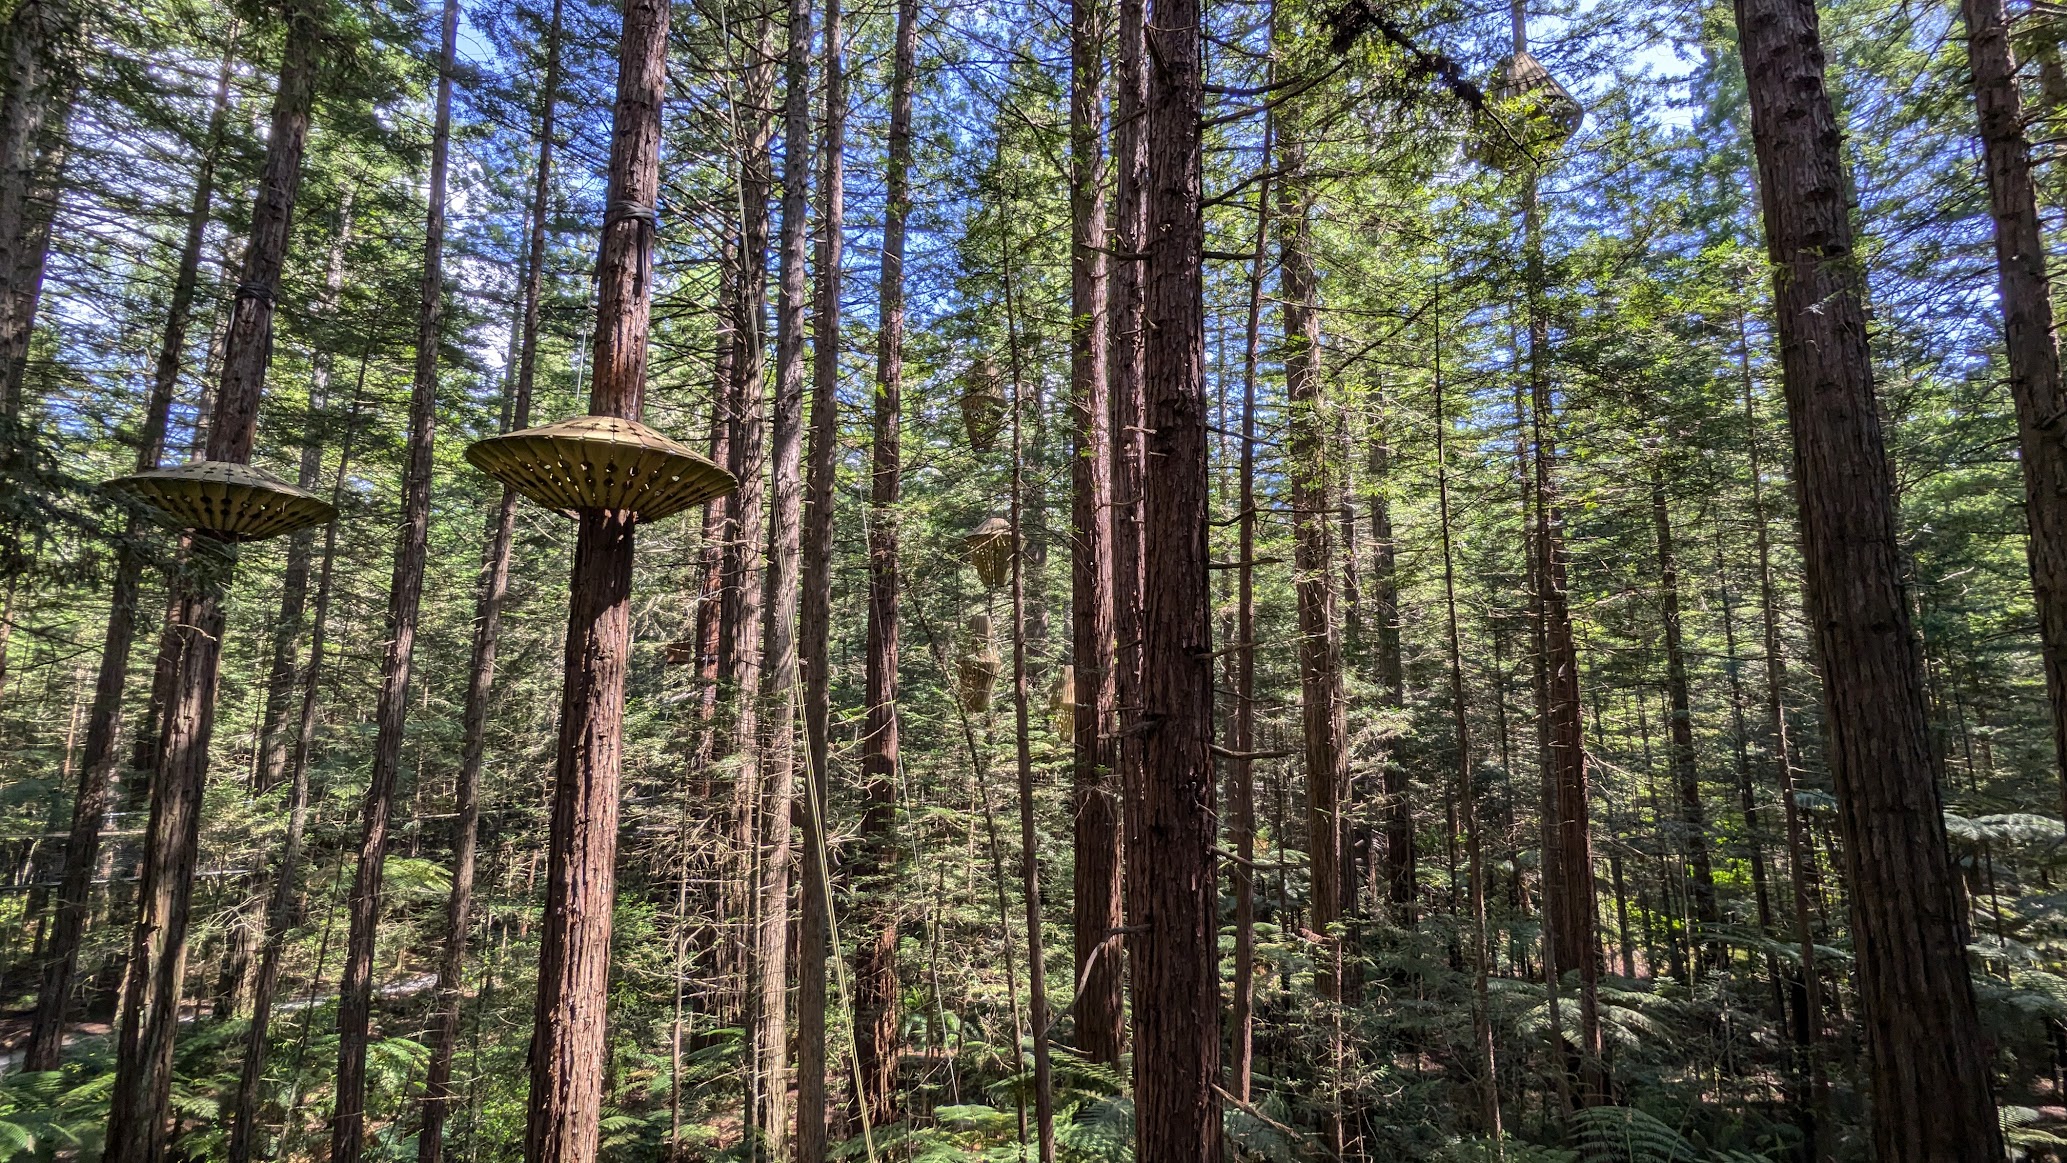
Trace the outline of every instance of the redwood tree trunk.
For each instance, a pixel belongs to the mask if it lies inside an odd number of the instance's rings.
[[[1727,953],[1718,939],[1721,922],[1694,745],[1688,677],[1670,513],[1662,471],[1652,480],[1651,507],[1659,556],[1659,593],[1666,663],[1666,690],[1669,713],[1669,756],[1680,815],[1681,842],[1688,867],[1694,917],[1700,928],[1701,964],[1710,969],[1720,968]]]
[[[757,965],[757,1017],[762,1105],[758,1123],[772,1146],[770,1158],[786,1158],[780,1146],[789,1127],[787,969],[795,776],[798,661],[797,639],[801,496],[801,463],[810,154],[810,0],[789,0],[785,67],[783,191],[780,227],[775,390],[770,429],[771,502],[768,517],[768,554],[764,593],[763,774]]]
[[[1783,371],[1793,432],[1806,592],[1823,674],[1828,763],[1835,783],[1857,954],[1854,967],[1873,1092],[1873,1144],[1881,1163],[2001,1159],[2004,1149],[1973,992],[1930,743],[1920,662],[1903,591],[1891,473],[1879,423],[1838,128],[1825,87],[1817,16],[1812,0],[1737,0],[1735,11],[1750,100]]]
[[[389,594],[381,685],[375,706],[376,738],[369,782],[362,807],[363,826],[354,881],[349,898],[349,931],[340,988],[338,1027],[339,1042],[331,1148],[331,1163],[358,1163],[364,1149],[366,1047],[371,1034],[372,980],[390,819],[400,763],[426,557],[444,289],[442,271],[446,189],[459,0],[444,0],[442,31],[413,380],[402,491],[402,511]]]
[[[1221,1157],[1219,998],[1216,968],[1217,888],[1212,858],[1217,807],[1212,748],[1214,698],[1208,574],[1208,448],[1202,291],[1201,12],[1197,0],[1158,0],[1144,26],[1154,50],[1142,135],[1146,143],[1144,311],[1145,456],[1157,469],[1141,476],[1142,596],[1140,772],[1127,791],[1127,896],[1134,979],[1134,1076],[1139,1163],[1198,1163]]]
[[[467,693],[462,722],[461,766],[456,780],[453,862],[434,1013],[431,1018],[431,1051],[422,1098],[422,1123],[418,1136],[418,1163],[442,1163],[444,1123],[452,1100],[451,1071],[457,1045],[477,850],[481,773],[490,696],[493,690],[502,611],[507,594],[518,494],[506,485],[497,509],[478,597]],[[508,422],[509,431],[527,428],[535,380],[561,54],[562,2],[554,0],[545,46],[545,66],[541,83],[537,162],[529,220],[518,356]]]
[[[584,510],[580,515],[570,592],[560,727],[553,792],[549,859],[530,1067],[531,1079],[525,1150],[526,1163],[593,1163],[599,1144],[602,1091],[608,1056],[606,1028],[625,681],[631,646],[629,606],[633,561],[634,515],[626,511]],[[590,414],[637,419],[643,409],[653,252],[669,10],[666,0],[627,0],[624,11],[605,218],[597,267],[599,293]]]
[[[106,633],[87,724],[57,904],[23,1066],[28,1072],[58,1069],[65,1020],[90,904],[92,880],[99,855],[101,827],[113,800],[122,706],[138,619],[138,604],[145,561],[125,548],[118,550]],[[207,225],[210,221],[215,169],[220,151],[233,60],[227,53],[217,79],[206,148],[196,172],[179,263],[168,302],[166,321],[139,432],[137,469],[144,472],[157,467],[163,456],[169,412],[182,361]],[[142,531],[139,519],[127,523],[130,536]]]
[[[29,344],[43,279],[52,219],[65,150],[65,134],[78,79],[74,55],[82,14],[75,0],[28,0],[15,6],[5,30],[8,75],[0,105],[0,421],[10,429],[19,418]]]
[[[1404,670],[1401,646],[1397,552],[1386,485],[1391,466],[1391,449],[1385,436],[1374,436],[1369,453],[1370,506],[1373,567],[1372,601],[1375,629],[1377,674],[1384,706],[1396,712],[1404,706]],[[1414,815],[1410,774],[1390,753],[1384,755],[1381,775],[1384,809],[1386,894],[1397,924],[1413,924],[1417,885]]]
[[[1123,1043],[1122,966],[1116,932],[1122,927],[1120,810],[1113,783],[1114,686],[1111,551],[1111,434],[1107,383],[1106,218],[1100,126],[1103,109],[1104,9],[1092,0],[1073,0],[1071,7],[1071,401],[1073,425],[1071,610],[1074,695],[1073,726],[1073,962],[1077,988],[1073,1012],[1077,1049],[1092,1061],[1117,1064]]]
[[[826,1008],[830,886],[826,858],[827,772],[830,750],[830,626],[834,496],[838,442],[838,373],[844,182],[845,85],[840,0],[825,0],[823,64],[826,104],[822,148],[820,235],[817,246],[813,335],[813,381],[803,533],[799,622],[808,769],[802,817],[802,852],[798,934],[796,1158],[802,1163],[823,1163],[826,1147],[825,1111],[827,1079]]]
[[[898,998],[896,951],[900,914],[892,876],[896,863],[894,838],[899,735],[898,711],[899,511],[901,492],[900,428],[905,314],[903,269],[910,194],[911,126],[917,32],[917,0],[899,0],[894,41],[886,181],[887,206],[878,297],[880,315],[870,501],[865,733],[861,768],[866,800],[856,872],[868,901],[857,952],[854,1011],[858,1107],[868,1127],[887,1124],[895,1110]]]
[[[189,565],[175,584],[173,630],[176,642],[172,682],[160,730],[135,928],[118,1045],[117,1067],[104,1157],[111,1163],[155,1163],[166,1154],[173,1048],[181,986],[224,621],[222,602],[234,559],[222,544],[197,537]],[[274,304],[301,172],[322,42],[311,7],[297,1],[286,8],[286,45],[251,232],[225,338],[223,365],[205,452],[209,460],[248,462],[270,354]]]
[[[2067,812],[2067,444],[2061,426],[2067,407],[2055,337],[2045,249],[2007,19],[2002,0],[1963,0],[1961,5],[1995,233],[1999,296],[2003,310],[2009,381],[2018,419],[2020,461],[2024,476],[2028,530],[2027,550],[2053,722],[2056,767],[2062,780],[2063,812]]]

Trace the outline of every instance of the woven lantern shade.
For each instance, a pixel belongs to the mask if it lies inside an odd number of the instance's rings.
[[[1010,524],[1004,517],[992,516],[964,536],[964,540],[971,562],[986,587],[994,590],[1003,586],[1009,580],[1012,550],[1012,533]]]
[[[1073,665],[1065,664],[1060,667],[1050,692],[1049,709],[1059,738],[1066,743],[1073,742],[1077,699]]]
[[[961,408],[970,445],[976,452],[990,452],[1002,432],[1006,400],[999,372],[994,360],[988,355],[983,355],[971,364],[963,376]]]
[[[967,630],[958,664],[958,683],[962,704],[970,711],[986,711],[991,707],[993,687],[1002,670],[1002,662],[991,643],[991,620],[987,613],[975,613],[968,618]]]
[[[334,520],[335,509],[321,498],[247,464],[206,460],[119,477],[107,484],[129,492],[170,516],[182,527],[236,541],[261,540]]]
[[[664,664],[669,665],[686,665],[698,662],[698,643],[692,639],[682,639],[665,643],[663,647]]]
[[[1490,113],[1480,115],[1469,151],[1478,160],[1499,169],[1513,170],[1554,153],[1581,127],[1586,111],[1537,59],[1523,50],[1499,64],[1485,91]]]
[[[630,510],[641,521],[660,520],[736,490],[737,483],[729,472],[642,423],[615,417],[582,415],[476,442],[465,451],[470,464],[545,507],[569,513],[585,509]]]

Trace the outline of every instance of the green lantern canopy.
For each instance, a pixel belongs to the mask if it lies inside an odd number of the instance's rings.
[[[248,464],[206,460],[114,478],[107,485],[133,494],[186,528],[234,541],[257,541],[334,520],[336,510],[325,500]]]
[[[1523,49],[1502,61],[1485,88],[1487,111],[1479,115],[1470,148],[1473,158],[1501,170],[1517,169],[1558,150],[1581,127],[1586,111],[1537,59]]]
[[[582,509],[629,510],[642,522],[663,519],[735,490],[738,484],[731,473],[642,423],[617,417],[582,415],[476,442],[464,453],[469,463],[541,505],[570,515]]]

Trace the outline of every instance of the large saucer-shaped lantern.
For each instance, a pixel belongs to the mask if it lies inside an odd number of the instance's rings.
[[[586,509],[633,512],[640,522],[660,520],[736,490],[738,484],[731,473],[640,422],[615,417],[583,415],[475,442],[464,453],[469,463],[545,507],[570,514]]]
[[[333,520],[337,511],[325,500],[248,464],[205,460],[118,477],[107,484],[132,494],[166,514],[183,527],[231,541],[259,541]]]
[[[1486,88],[1487,112],[1480,114],[1469,152],[1478,160],[1501,170],[1514,170],[1554,153],[1577,132],[1584,120],[1585,110],[1536,58],[1524,50],[1500,62]]]
[[[1001,587],[1009,580],[1013,538],[1009,520],[1000,516],[994,516],[987,519],[964,536],[965,546],[972,564],[985,586],[993,591]]]

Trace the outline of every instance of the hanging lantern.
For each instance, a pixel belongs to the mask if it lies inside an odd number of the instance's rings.
[[[1000,516],[992,516],[965,535],[964,542],[971,562],[985,586],[993,590],[1000,588],[1009,580],[1013,547],[1012,529],[1008,520]]]
[[[130,493],[173,518],[181,527],[235,541],[261,540],[334,520],[336,511],[327,501],[248,464],[206,460],[114,478],[108,485]]]
[[[1060,667],[1050,692],[1049,707],[1057,734],[1064,743],[1071,743],[1074,739],[1075,719],[1077,699],[1073,665],[1065,664]]]
[[[991,621],[988,614],[976,613],[969,616],[958,667],[958,684],[963,706],[970,711],[987,711],[990,707],[993,687],[1002,670],[1002,662],[991,643]]]
[[[680,639],[665,643],[663,649],[664,661],[665,665],[687,665],[697,663],[699,645],[694,639]]]
[[[961,408],[970,446],[977,452],[991,452],[1003,428],[1003,421],[1007,402],[998,368],[991,356],[986,353],[973,362],[963,375]]]
[[[1485,89],[1487,110],[1478,115],[1469,153],[1482,163],[1504,170],[1514,170],[1551,156],[1581,127],[1586,110],[1565,90],[1539,61],[1524,50],[1500,63]]]
[[[657,521],[736,490],[733,475],[682,445],[639,422],[615,417],[584,415],[475,442],[464,453],[470,464],[544,506],[569,515],[584,509],[632,511],[640,521]]]

